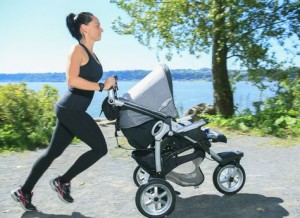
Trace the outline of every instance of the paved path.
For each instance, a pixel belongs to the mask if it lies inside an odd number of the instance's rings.
[[[130,156],[130,152],[117,149],[112,126],[109,125],[105,127],[101,127],[107,139],[110,153],[86,171],[81,174],[72,181],[72,195],[75,199],[75,203],[67,204],[60,201],[47,182],[52,178],[64,172],[74,161],[78,156],[88,149],[83,143],[69,146],[65,153],[55,161],[37,184],[34,190],[33,202],[38,208],[38,212],[24,212],[10,196],[10,191],[23,183],[33,163],[44,151],[43,149],[30,152],[0,154],[0,214],[1,218],[33,217],[46,218],[50,217],[101,218],[121,218],[125,217],[136,218],[143,217],[136,208],[135,201],[135,196],[137,189],[132,180],[132,174],[136,164]],[[234,150],[244,151],[245,155],[241,162],[246,172],[247,179],[244,187],[239,194],[232,196],[224,196],[214,188],[212,180],[212,173],[217,164],[206,159],[201,166],[203,172],[206,178],[203,184],[197,190],[192,187],[180,187],[172,183],[173,187],[181,193],[176,200],[176,207],[174,211],[169,217],[179,218],[183,217],[194,218],[201,218],[234,217],[245,218],[268,217],[272,218],[289,217],[300,217],[300,145],[288,147],[274,146],[274,142],[268,138],[241,136],[230,136],[228,144],[213,144],[215,152]]]

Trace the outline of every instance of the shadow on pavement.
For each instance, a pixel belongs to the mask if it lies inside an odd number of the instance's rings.
[[[281,218],[289,215],[289,212],[281,206],[279,204],[284,202],[281,198],[273,197],[267,197],[262,195],[256,194],[237,194],[230,196],[206,195],[195,196],[188,198],[182,198],[179,196],[177,196],[176,203],[176,207],[170,217],[187,217],[191,218],[208,217],[237,217],[241,218],[260,217]]]
[[[72,218],[93,218],[91,217],[85,216],[78,212],[74,212],[70,215],[55,214],[46,214],[40,211],[35,211],[33,212],[26,212],[20,217],[23,218],[33,218],[31,217],[38,218]]]
[[[204,195],[194,196],[187,198],[182,198],[179,196],[177,196],[176,201],[176,207],[172,214],[167,217],[174,218],[179,218],[186,217],[190,218],[209,217],[215,218],[224,217],[228,217],[251,218],[255,217],[274,218],[281,218],[289,215],[289,212],[280,205],[284,201],[280,198],[276,197],[267,197],[262,195],[256,194],[238,194],[230,196],[208,195]],[[20,217],[25,218],[33,218],[31,217],[40,218],[92,218],[83,215],[79,212],[74,212],[70,215],[56,214],[46,214],[40,211],[36,211],[34,212],[26,212]]]

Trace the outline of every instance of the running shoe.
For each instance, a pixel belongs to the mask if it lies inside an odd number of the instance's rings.
[[[69,183],[65,183],[61,182],[61,177],[57,177],[57,178],[50,180],[50,185],[53,190],[56,191],[59,198],[60,199],[64,202],[68,203],[72,203],[74,201],[72,197],[70,196],[70,192],[71,184]]]
[[[35,211],[36,209],[36,208],[31,202],[31,201],[33,194],[32,192],[29,194],[24,193],[21,189],[22,188],[18,188],[18,189],[11,191],[11,196],[15,201],[20,203],[21,207],[26,211]]]

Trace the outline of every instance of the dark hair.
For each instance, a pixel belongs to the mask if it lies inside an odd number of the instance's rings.
[[[78,43],[82,38],[82,36],[80,32],[80,26],[83,24],[87,25],[90,21],[91,22],[93,14],[89,12],[82,12],[76,15],[74,13],[70,13],[66,18],[66,24],[72,37],[73,37],[78,40]]]

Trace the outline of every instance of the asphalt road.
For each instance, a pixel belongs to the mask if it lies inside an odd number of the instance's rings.
[[[88,147],[84,144],[70,145],[62,156],[55,160],[37,184],[34,190],[33,202],[39,210],[35,212],[24,212],[20,206],[10,196],[10,191],[23,183],[34,161],[43,153],[44,149],[33,151],[5,153],[0,155],[0,179],[1,183],[0,190],[0,218],[35,217],[45,218],[62,217],[89,218],[93,217],[102,218],[121,218],[125,217],[136,218],[143,217],[136,207],[135,198],[137,188],[134,184],[132,176],[136,163],[130,156],[130,152],[116,148],[116,142],[114,136],[114,129],[112,125],[100,126],[106,137],[109,149],[109,153],[97,163],[81,174],[72,181],[72,192],[75,202],[71,204],[62,203],[49,186],[49,180],[64,172]],[[273,138],[230,135],[227,144],[214,144],[212,149],[216,152],[231,151],[239,150],[245,153],[241,163],[245,170],[247,179],[244,187],[238,194],[231,196],[225,196],[218,192],[213,185],[212,176],[214,169],[217,165],[216,162],[205,159],[201,165],[202,170],[205,176],[205,181],[197,190],[193,187],[181,187],[171,182],[171,186],[182,194],[177,196],[175,209],[169,217],[178,218],[184,217],[193,218],[207,218],[230,217],[249,218],[266,217],[271,218],[292,217],[296,218],[300,216],[300,144],[287,147],[275,144]]]

